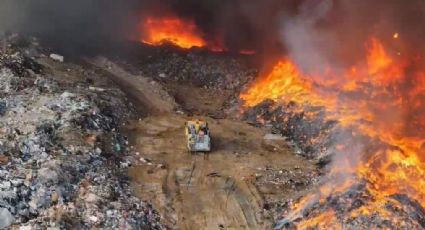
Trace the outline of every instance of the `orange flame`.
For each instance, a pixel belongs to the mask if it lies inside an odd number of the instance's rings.
[[[190,20],[185,20],[175,17],[166,17],[162,18],[148,17],[142,24],[142,32],[143,30],[141,41],[148,44],[155,45],[160,45],[167,42],[172,43],[182,48],[203,47],[207,45],[203,38],[202,33],[198,29],[194,22]]]
[[[298,224],[297,229],[330,229],[335,230],[342,229],[342,227],[337,224],[335,224],[336,220],[335,214],[334,211],[327,211],[325,212],[320,214],[310,219],[307,219],[302,221]]]
[[[248,106],[254,106],[267,99],[269,99],[277,101],[283,99],[296,101],[302,103],[304,99],[308,98],[307,94],[311,95],[312,86],[310,82],[303,78],[298,70],[292,62],[286,59],[284,59],[276,64],[271,73],[264,78],[260,78],[247,92],[242,94],[241,97]]]
[[[139,41],[150,45],[157,46],[167,43],[171,43],[181,48],[188,49],[196,47],[205,48],[209,49],[210,51],[219,53],[230,51],[223,44],[222,40],[219,35],[214,39],[207,42],[204,38],[204,34],[199,29],[193,20],[184,19],[174,16],[168,16],[166,17],[147,17],[140,25],[140,30],[141,34]],[[252,55],[256,54],[256,50],[247,49],[245,50],[238,50],[239,54],[244,55]]]
[[[291,61],[286,58],[277,63],[272,71],[258,80],[244,93],[240,96],[245,102],[245,106],[254,106],[267,99],[286,102],[294,101],[301,105],[308,104],[324,106],[328,113],[328,119],[338,120],[341,126],[352,128],[355,132],[374,140],[378,140],[381,147],[373,153],[365,153],[364,159],[354,169],[342,168],[332,168],[331,174],[345,172],[367,180],[367,189],[374,197],[374,202],[353,211],[352,216],[377,212],[385,214],[384,205],[390,199],[389,195],[404,194],[417,201],[425,208],[425,117],[425,71],[423,63],[418,63],[416,58],[405,58],[390,54],[381,41],[372,37],[368,42],[365,61],[350,68],[343,74],[338,76],[331,71],[327,76],[312,76],[302,73]],[[345,181],[337,185],[325,184],[320,190],[320,196],[310,196],[300,204],[294,206],[295,211],[299,210],[312,199],[349,189],[354,181]],[[331,211],[318,216],[309,222],[302,222],[303,226],[311,226],[323,221],[333,220]],[[356,93],[357,97],[344,96],[350,93]],[[328,79],[320,81],[316,79]]]

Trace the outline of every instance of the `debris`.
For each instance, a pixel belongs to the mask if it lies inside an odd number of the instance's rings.
[[[286,138],[280,135],[274,134],[267,134],[263,137],[265,141],[266,140],[274,140],[274,141],[278,140],[285,141],[286,139]]]
[[[12,215],[11,214],[8,209],[4,208],[0,208],[0,229],[8,228],[13,223],[14,219]]]
[[[6,106],[7,106],[5,101],[1,100],[0,101],[0,116],[4,116],[6,113]]]
[[[89,90],[97,92],[104,92],[107,90],[102,88],[97,87],[89,86]]]
[[[292,102],[285,105],[278,105],[272,101],[268,100],[261,103],[245,111],[243,117],[250,123],[256,126],[268,126],[272,133],[277,133],[285,139],[289,145],[293,145],[294,152],[309,159],[314,159],[320,161],[324,158],[326,159],[334,153],[329,150],[328,146],[332,146],[334,139],[329,131],[335,127],[336,121],[326,119],[324,108],[308,106],[298,105]],[[278,138],[274,135],[265,136],[268,138]],[[333,134],[343,131],[334,130]]]
[[[119,131],[119,126],[130,114],[130,107],[125,101],[120,91],[112,88],[105,94],[98,88],[90,90],[86,82],[62,83],[60,79],[52,80],[43,74],[43,67],[34,60],[23,56],[19,51],[12,55],[0,52],[0,89],[2,93],[0,103],[0,174],[0,229],[14,225],[18,229],[88,229],[92,228],[115,229],[125,226],[129,228],[156,229],[165,229],[159,222],[160,218],[157,212],[148,204],[131,195],[128,178],[123,175],[122,165],[128,166],[130,162],[126,158],[129,153],[128,142]],[[60,57],[54,65],[63,65]]]
[[[221,177],[221,175],[220,174],[216,172],[213,172],[208,174],[205,176],[212,177]]]
[[[64,63],[64,57],[60,55],[52,53],[49,57],[54,60],[62,63],[63,61]]]

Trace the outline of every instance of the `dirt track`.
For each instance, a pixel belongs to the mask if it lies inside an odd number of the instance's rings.
[[[164,91],[160,88],[155,88],[140,76],[132,76],[128,74],[122,74],[123,70],[116,66],[105,68],[105,60],[93,64],[109,72],[114,79],[127,82],[125,90],[130,97],[138,96],[139,105],[147,109],[161,107],[165,103],[168,107],[160,113],[153,111],[148,112],[149,116],[142,120],[132,122],[126,127],[132,144],[135,148],[135,152],[139,153],[138,158],[148,159],[152,163],[146,162],[130,169],[129,174],[132,179],[135,193],[143,199],[151,201],[163,216],[164,222],[174,229],[273,229],[273,219],[263,213],[264,201],[265,196],[277,196],[282,199],[287,198],[293,198],[296,194],[288,194],[263,188],[257,188],[254,182],[258,168],[270,167],[277,168],[292,168],[296,165],[307,171],[315,167],[311,163],[294,155],[286,145],[284,141],[268,141],[264,140],[265,131],[251,126],[243,122],[224,119],[218,120],[207,117],[213,137],[213,152],[206,154],[191,154],[187,152],[185,142],[183,125],[187,117],[171,111],[169,98],[164,97]],[[188,101],[178,101],[186,107],[194,107],[206,100],[209,94],[217,102],[217,94],[206,93],[199,102],[192,97]],[[146,94],[146,88],[150,88],[149,95]],[[187,86],[182,86],[183,91],[187,91]],[[209,107],[210,110],[221,109]],[[174,90],[180,90],[177,85]],[[135,83],[138,78],[143,79]],[[214,102],[212,106],[220,104]]]

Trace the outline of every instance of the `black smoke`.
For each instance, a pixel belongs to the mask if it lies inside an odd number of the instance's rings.
[[[80,52],[107,47],[113,43],[139,37],[139,25],[144,17],[174,14],[180,17],[194,20],[204,35],[205,40],[212,43],[218,41],[230,50],[257,49],[280,49],[279,26],[279,16],[282,12],[295,10],[295,0],[287,1],[270,0],[266,1],[239,0],[219,1],[208,0],[204,1],[190,0],[185,1],[167,0],[79,0],[68,1],[62,0],[1,0],[0,5],[0,30],[25,34],[36,36],[49,46],[59,48],[66,51]]]
[[[111,0],[74,0],[70,1],[58,0],[39,0],[35,1],[29,0],[2,0],[0,3],[0,28],[9,32],[16,32],[28,35],[36,36],[49,46],[63,50],[64,52],[83,53],[90,51],[99,49],[115,41],[125,40],[127,35],[136,28],[137,18],[136,12],[139,11],[141,6],[138,1],[132,0],[117,1]]]
[[[372,1],[328,0],[208,0],[71,0],[0,0],[0,30],[4,30],[37,36],[48,45],[75,52],[83,52],[89,50],[108,47],[113,43],[139,37],[139,25],[145,16],[173,15],[194,20],[205,36],[205,40],[212,43],[218,40],[229,50],[256,50],[260,53],[286,53],[293,48],[286,40],[289,35],[293,41],[292,31],[297,31],[297,27],[306,25],[305,20],[311,20],[316,5],[327,2],[328,8],[315,20],[307,22],[314,35],[318,35],[317,40],[308,39],[303,42],[315,42],[325,50],[324,54],[336,58],[355,58],[357,51],[363,48],[366,37],[375,32],[379,36],[391,36],[391,33],[397,31],[409,42],[421,43],[425,34],[425,3],[421,0],[376,0]],[[287,28],[288,23],[295,28]]]

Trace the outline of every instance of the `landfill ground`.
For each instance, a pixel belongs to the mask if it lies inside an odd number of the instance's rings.
[[[49,58],[48,54],[34,41],[21,45],[17,36],[11,36],[3,41],[6,45],[0,52],[0,229],[165,229],[160,220],[160,216],[151,205],[132,195],[127,169],[131,163],[129,142],[119,127],[136,113],[124,93],[117,88],[109,79],[90,67],[85,67],[79,62],[70,62],[60,63]]]
[[[294,150],[282,137],[268,133],[267,129],[255,127],[239,119],[238,113],[231,109],[226,113],[224,108],[231,95],[230,91],[173,82],[168,84],[146,81],[145,77],[134,75],[103,58],[89,61],[93,64],[110,73],[109,77],[123,85],[127,94],[134,98],[139,108],[144,108],[143,114],[148,114],[141,119],[128,122],[125,128],[136,160],[129,170],[133,190],[138,197],[152,203],[162,216],[163,223],[174,229],[272,229],[276,221],[291,202],[305,192],[318,181],[320,171],[314,163],[294,154]],[[212,151],[208,153],[191,153],[187,151],[184,133],[184,121],[194,118],[203,118],[208,121],[212,135]]]
[[[66,59],[64,63],[49,58],[49,53],[34,40],[22,46],[11,37],[4,41],[11,44],[0,52],[0,176],[0,229],[231,229],[271,229],[292,203],[316,185],[323,172],[315,162],[296,154],[294,146],[282,136],[271,134],[271,130],[243,120],[239,95],[244,86],[254,79],[256,72],[244,67],[238,58],[200,52],[163,52],[157,47],[147,48],[155,54],[148,60],[140,60],[142,64],[126,63],[121,59],[98,57]],[[184,122],[195,117],[208,120],[212,134],[212,151],[208,153],[190,153],[185,149]]]

